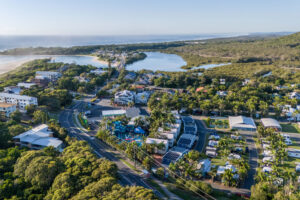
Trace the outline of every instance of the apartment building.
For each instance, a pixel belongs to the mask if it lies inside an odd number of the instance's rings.
[[[16,106],[15,104],[1,103],[0,104],[0,114],[2,114],[2,113],[7,117],[9,117],[11,113],[14,113],[12,112],[16,111]]]
[[[5,93],[1,92],[0,95],[0,102],[5,103],[11,104],[15,104],[20,111],[25,111],[26,106],[29,105],[38,105],[37,98],[24,95],[13,94]]]
[[[39,79],[49,79],[51,81],[55,81],[62,76],[62,74],[58,72],[48,71],[37,71],[36,73],[36,77],[34,78]]]

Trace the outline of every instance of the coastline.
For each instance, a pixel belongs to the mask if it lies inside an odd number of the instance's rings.
[[[37,59],[41,59],[50,58],[56,56],[62,56],[60,55],[40,55],[36,56],[29,56],[31,57],[24,56],[24,58],[20,59],[21,58],[16,58],[16,60],[10,60],[3,63],[2,64],[0,60],[0,76],[1,76],[7,73],[15,70],[21,66],[26,63]],[[90,55],[73,55],[76,56],[83,56],[92,57],[93,62],[97,62],[103,65],[108,65],[108,62],[107,62],[103,60],[99,60],[98,57]],[[0,57],[1,59],[1,55]],[[113,64],[112,66],[114,66]],[[13,56],[12,57],[13,59]]]
[[[13,60],[8,62],[2,63],[0,63],[0,75],[2,75],[11,71],[15,70],[21,66],[26,63],[34,60],[39,59],[49,58],[51,56],[40,56],[38,57],[29,57],[21,59]]]
[[[100,60],[97,56],[89,55],[84,55],[86,56],[93,57],[92,61],[93,59],[93,61],[98,62],[104,65],[107,65],[107,67],[109,63],[108,62],[104,60]],[[116,67],[119,66],[115,63],[111,64],[112,67]]]

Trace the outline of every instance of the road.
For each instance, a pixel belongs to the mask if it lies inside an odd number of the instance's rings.
[[[122,162],[119,158],[116,151],[101,141],[95,138],[94,139],[85,133],[76,126],[73,120],[73,114],[75,109],[82,110],[84,103],[80,101],[76,101],[78,102],[72,107],[61,112],[59,119],[61,126],[67,129],[69,133],[68,133],[71,137],[75,137],[79,140],[83,140],[87,142],[93,149],[95,153],[99,158],[104,157],[109,160],[115,163],[119,170],[119,181],[122,186],[129,185],[135,185],[144,187],[153,190],[158,197],[163,198],[163,195],[161,194],[155,189],[150,186],[144,181],[142,177]]]
[[[212,133],[210,132],[215,132],[214,130],[208,129],[204,126],[202,121],[201,121],[199,116],[192,116],[196,123],[198,132],[199,139],[196,144],[195,149],[201,152],[205,153],[204,151],[206,140],[207,134]]]
[[[258,167],[258,154],[257,149],[255,145],[254,137],[256,133],[254,132],[252,132],[240,131],[240,134],[246,138],[246,140],[249,150],[249,164],[250,170],[248,171],[248,175],[242,187],[242,188],[250,190],[252,185],[256,184],[255,183],[255,180],[254,180],[256,172],[256,168]]]

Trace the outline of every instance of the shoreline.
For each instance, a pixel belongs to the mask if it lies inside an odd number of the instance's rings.
[[[92,59],[93,61],[98,62],[104,65],[107,65],[107,67],[109,63],[108,62],[104,60],[100,60],[97,56],[89,55],[87,56],[92,57],[94,58]],[[115,63],[110,65],[113,67],[115,67],[119,66]]]
[[[26,57],[28,58],[24,57],[23,59],[12,60],[4,63],[0,63],[0,75],[2,75],[12,71],[15,70],[21,66],[26,63],[37,59],[42,59],[49,58],[52,56],[41,56],[37,57]],[[1,55],[0,57],[1,59]]]
[[[43,59],[61,56],[67,56],[65,55],[27,55],[23,56],[23,55],[21,56],[25,58],[16,58],[19,56],[12,56],[11,59],[13,60],[6,61],[3,63],[2,64],[0,59],[0,75],[1,76],[15,70],[24,64],[31,61],[38,59]],[[107,62],[103,60],[99,60],[97,56],[87,55],[67,55],[70,56],[79,56],[92,57],[92,61],[100,63],[100,64],[108,66],[108,62]],[[111,66],[115,67],[115,63]],[[14,61],[13,58],[13,57],[16,57]],[[1,58],[2,55],[0,55],[0,58]]]

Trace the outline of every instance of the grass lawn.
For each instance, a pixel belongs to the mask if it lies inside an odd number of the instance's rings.
[[[122,162],[133,170],[137,172],[141,172],[136,168],[134,167],[135,166],[131,164],[125,160],[120,158],[120,159]]]
[[[211,165],[222,166],[224,166],[226,162],[227,159],[225,158],[223,158],[219,156],[215,157],[217,158],[212,158],[211,161]]]
[[[152,179],[148,179],[146,182],[158,191],[167,198],[169,199],[169,197],[165,192],[160,186],[160,185],[153,180]]]
[[[297,164],[295,163],[300,163],[300,159],[296,158],[287,157],[289,158],[282,163],[285,163],[281,166],[286,169],[288,170],[286,171],[295,172],[295,168]]]
[[[280,124],[282,128],[282,131],[285,132],[296,133],[300,133],[300,129],[296,123],[292,123],[290,124]]]
[[[201,198],[192,192],[186,190],[180,189],[182,188],[177,188],[174,184],[170,183],[165,183],[165,184],[167,187],[167,189],[181,198],[185,200],[192,200],[190,199],[197,200],[201,200],[204,198]]]

